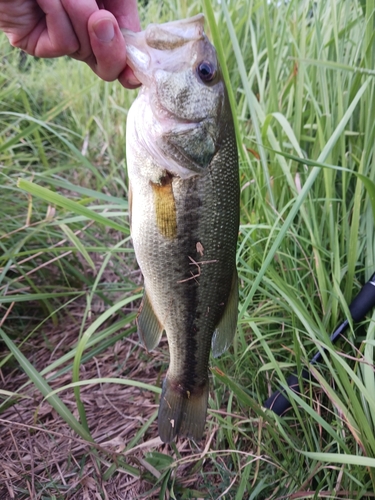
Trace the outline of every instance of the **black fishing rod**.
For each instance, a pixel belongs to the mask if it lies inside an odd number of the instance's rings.
[[[349,309],[351,315],[354,322],[360,322],[366,315],[375,305],[375,272],[350,304]],[[280,416],[292,406],[287,396],[287,391],[283,389],[276,391],[263,403],[263,407],[270,409],[275,413]],[[338,338],[346,331],[349,325],[348,318],[344,322],[339,325],[330,337],[331,342],[335,343]],[[286,380],[288,387],[297,394],[299,394],[299,377],[295,374],[291,374]],[[318,351],[310,361],[310,366],[318,363],[322,358],[322,352]],[[303,380],[310,380],[311,376],[307,369],[302,369],[301,376]]]

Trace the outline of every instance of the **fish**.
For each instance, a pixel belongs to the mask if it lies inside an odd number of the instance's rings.
[[[236,265],[236,250],[239,226],[239,174],[237,145],[229,99],[215,49],[204,32],[204,16],[200,14],[191,18],[160,24],[151,24],[143,31],[136,33],[122,29],[127,48],[127,62],[142,85],[138,95],[128,111],[126,131],[126,159],[129,182],[129,199],[132,239],[136,257],[144,279],[144,294],[137,318],[138,335],[149,352],[156,348],[164,331],[167,337],[170,357],[169,367],[163,383],[158,415],[158,433],[163,443],[169,443],[178,437],[200,441],[204,432],[209,394],[209,361],[211,349],[214,357],[221,355],[232,343],[236,331],[238,315],[238,281]]]

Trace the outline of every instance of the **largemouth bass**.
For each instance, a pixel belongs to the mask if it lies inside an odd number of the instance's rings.
[[[211,347],[214,357],[228,349],[235,335],[238,310],[238,289],[235,259],[239,220],[239,181],[237,148],[230,106],[215,50],[204,33],[204,16],[199,15],[190,19],[149,26],[144,32],[135,33],[124,30],[129,64],[143,85],[128,114],[127,123],[126,154],[131,196],[131,231],[136,257],[144,277],[145,292],[137,320],[139,337],[150,352],[157,346],[164,330],[167,336],[170,354],[170,365],[163,384],[158,417],[158,431],[163,442],[170,442],[177,436],[200,440],[204,431],[209,391],[208,366]]]

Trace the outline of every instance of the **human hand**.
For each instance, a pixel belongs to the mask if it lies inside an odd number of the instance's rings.
[[[86,62],[99,77],[107,81],[112,81],[118,78],[123,87],[134,88],[141,84],[126,63],[126,44],[119,28],[126,28],[136,31],[140,31],[140,24],[137,6],[137,0],[104,0],[100,2],[93,0],[0,0],[0,30],[5,32],[11,44],[36,57],[50,58],[66,55],[82,61]]]

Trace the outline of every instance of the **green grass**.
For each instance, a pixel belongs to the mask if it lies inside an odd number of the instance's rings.
[[[129,473],[136,475],[145,468],[156,480],[155,496],[172,498],[219,497],[230,499],[332,498],[371,499],[375,490],[375,440],[374,315],[350,329],[349,338],[333,348],[328,336],[348,314],[348,305],[375,269],[374,207],[375,203],[375,79],[375,1],[306,1],[272,2],[257,0],[187,2],[170,0],[167,4],[150,1],[142,12],[144,23],[189,16],[205,9],[208,29],[217,46],[235,108],[240,153],[241,201],[241,223],[238,253],[240,300],[238,332],[233,349],[213,362],[213,388],[209,404],[211,415],[208,434],[218,427],[210,449],[187,458],[177,453],[144,452],[143,464],[127,464]],[[139,297],[139,285],[131,279],[135,264],[129,236],[125,150],[126,114],[136,93],[97,80],[83,64],[67,59],[48,61],[27,59],[24,63],[1,37],[0,42],[0,166],[0,317],[6,315],[0,334],[6,344],[0,368],[16,359],[45,397],[49,393],[48,374],[71,369],[79,420],[63,404],[57,389],[52,397],[54,408],[80,436],[91,439],[80,390],[80,368],[89,359],[134,332],[134,314],[120,309]],[[64,322],[71,303],[82,301],[85,296],[81,333],[76,347],[39,373],[25,358],[27,339],[38,335],[45,322]],[[321,346],[326,347],[323,364],[313,369],[314,377],[304,397],[292,396],[294,409],[281,419],[260,406],[291,372],[300,371]],[[95,296],[104,301],[105,310],[89,327],[83,326]],[[195,485],[182,488],[177,474],[188,460],[197,479]],[[145,430],[141,428],[128,449],[140,444]],[[113,312],[120,315],[110,328],[105,322]],[[110,462],[106,478],[116,473],[116,461]],[[109,266],[119,279],[106,282]],[[11,404],[4,390],[4,406]]]

